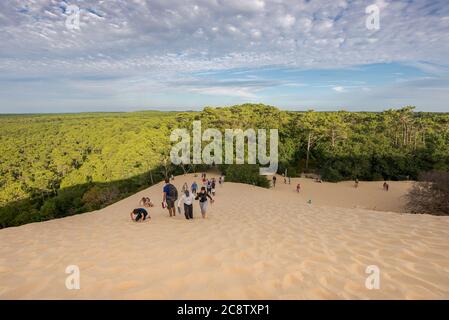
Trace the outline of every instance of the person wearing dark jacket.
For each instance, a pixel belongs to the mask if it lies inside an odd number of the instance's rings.
[[[148,220],[152,218],[149,216],[147,211],[143,208],[136,208],[138,209],[134,209],[130,214],[131,219],[136,222],[142,222],[146,220],[148,216]]]
[[[196,195],[195,200],[199,200],[199,203],[203,219],[204,218],[206,218],[207,209],[208,203],[208,197],[211,201],[211,205],[214,201],[213,198],[206,192],[206,188],[204,187],[202,187],[199,193]]]

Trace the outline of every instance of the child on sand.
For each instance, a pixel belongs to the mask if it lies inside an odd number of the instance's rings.
[[[354,187],[357,188],[358,188],[359,182],[359,181],[356,177]]]
[[[139,205],[141,205],[148,208],[154,206],[149,197],[144,197],[139,201]]]
[[[276,178],[277,180],[276,176],[273,176],[272,180],[273,184],[273,189],[275,187],[276,183]]]
[[[195,200],[199,200],[199,203],[203,219],[204,218],[206,218],[207,209],[208,203],[208,197],[211,201],[211,204],[215,203],[214,202],[213,198],[206,192],[206,188],[204,187],[202,187],[200,191],[195,198]]]
[[[298,183],[296,187],[296,191],[299,193],[301,188],[300,183]]]
[[[138,209],[134,209],[130,214],[131,219],[136,222],[142,222],[146,220],[146,219],[148,215],[148,219],[151,219],[151,217],[149,216],[147,211],[143,208],[136,208]]]
[[[180,210],[181,202],[183,202],[184,206],[184,213],[187,220],[192,219],[193,219],[193,204],[194,198],[193,194],[186,190],[182,196],[179,200],[177,205]]]

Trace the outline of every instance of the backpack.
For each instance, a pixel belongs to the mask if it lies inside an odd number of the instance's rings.
[[[171,184],[168,184],[168,192],[167,197],[169,200],[176,201],[178,198],[178,192],[175,186]]]

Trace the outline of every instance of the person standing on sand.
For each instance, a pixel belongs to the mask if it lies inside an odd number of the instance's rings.
[[[188,187],[188,185],[186,181],[183,185],[182,190],[183,194],[184,192],[189,190]]]
[[[194,198],[193,194],[186,190],[182,196],[179,200],[177,205],[179,209],[181,205],[181,202],[183,202],[184,206],[184,213],[187,220],[192,219],[193,219],[193,204]]]
[[[215,191],[216,183],[215,178],[213,178],[211,184],[211,192],[214,197],[215,195]]]
[[[354,187],[357,188],[358,188],[359,184],[359,181],[357,177],[355,180],[355,182]]]
[[[207,187],[207,194],[211,194],[212,186],[212,182],[209,180],[207,180],[206,189]]]
[[[300,183],[298,183],[296,187],[296,191],[299,193],[301,188]]]
[[[178,196],[178,192],[175,186],[171,184],[169,179],[167,177],[165,180],[165,184],[163,188],[163,203],[166,203],[166,206],[169,212],[170,217],[175,216],[176,216],[175,207],[175,201],[177,200]]]
[[[200,191],[195,198],[195,200],[199,200],[199,203],[203,219],[206,218],[207,209],[208,203],[208,197],[211,201],[211,204],[215,203],[214,202],[213,198],[206,192],[206,188],[204,187],[202,187]]]
[[[387,182],[385,181],[384,180],[383,189],[384,191],[388,191],[389,190],[389,186]]]
[[[196,182],[197,181],[194,181],[191,186],[191,190],[193,194],[196,194],[197,192],[198,186]]]
[[[273,184],[273,189],[276,185],[276,178],[277,180],[276,176],[273,176],[272,180]]]

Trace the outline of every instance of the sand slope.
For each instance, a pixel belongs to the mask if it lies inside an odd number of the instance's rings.
[[[231,299],[239,298],[262,299],[388,299],[449,298],[449,218],[364,210],[360,207],[402,211],[400,197],[409,185],[402,183],[392,184],[392,192],[384,193],[379,183],[361,183],[359,189],[354,190],[351,183],[333,184],[318,184],[301,179],[304,193],[297,195],[294,190],[295,179],[289,187],[280,177],[275,191],[244,185],[227,183],[217,191],[216,203],[209,210],[209,219],[200,219],[198,204],[194,207],[195,221],[186,221],[183,217],[169,218],[160,206],[162,184],[155,186],[99,211],[47,222],[0,230],[0,299],[54,299],[133,298],[158,299]],[[129,212],[143,195],[151,196],[157,206],[151,212],[152,222],[137,224],[129,221]],[[81,269],[81,290],[67,290],[65,286],[65,268],[73,263]],[[366,275],[365,270],[368,265],[377,265],[381,271],[380,290],[368,290],[365,286]],[[192,176],[176,178],[175,183],[179,188],[185,180],[192,182]],[[305,203],[311,197],[312,205]]]

